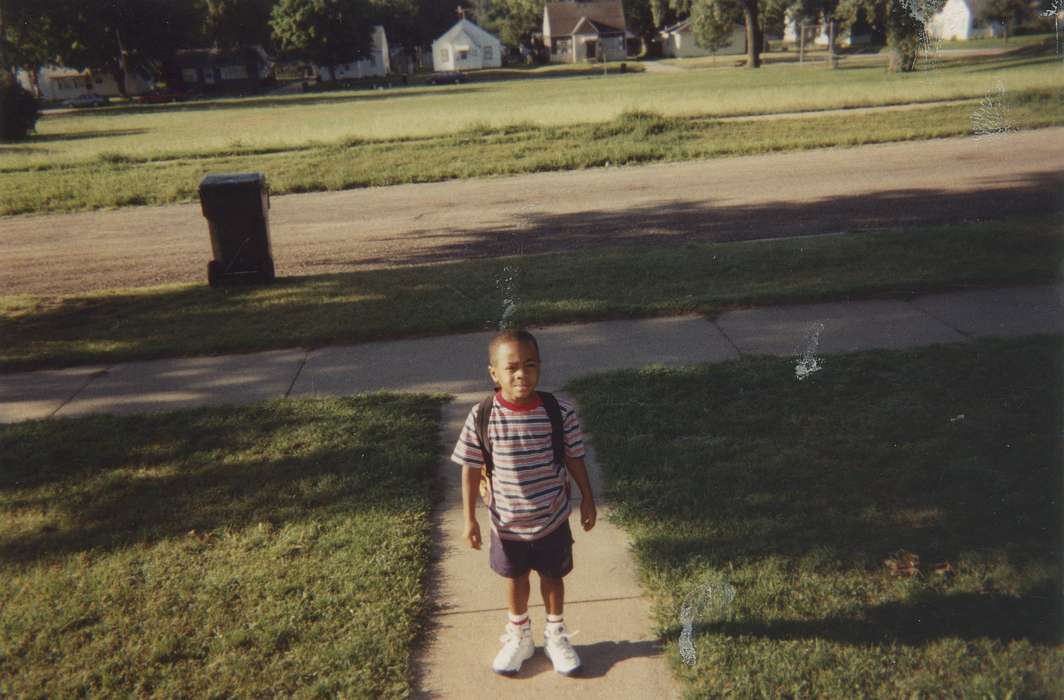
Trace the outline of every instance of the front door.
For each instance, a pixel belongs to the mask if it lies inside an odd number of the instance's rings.
[[[597,40],[589,40],[585,42],[586,52],[586,59],[590,61],[596,59],[597,44]]]

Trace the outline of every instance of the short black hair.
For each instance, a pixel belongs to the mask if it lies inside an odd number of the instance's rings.
[[[527,343],[532,345],[536,352],[537,358],[539,357],[539,351],[538,344],[534,336],[526,330],[522,329],[511,329],[502,331],[496,334],[491,340],[488,347],[489,357],[489,365],[493,366],[494,354],[498,346],[504,343],[511,342]]]

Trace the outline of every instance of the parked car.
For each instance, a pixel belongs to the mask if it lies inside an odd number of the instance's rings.
[[[110,101],[108,97],[99,95],[94,93],[88,93],[63,101],[61,104],[62,107],[73,108],[90,108],[108,105]]]
[[[174,90],[154,90],[147,93],[140,95],[135,98],[135,102],[142,104],[168,103],[187,100],[189,96],[188,93]]]
[[[457,71],[451,71],[449,72],[441,72],[433,74],[430,78],[430,83],[434,85],[447,84],[455,84],[468,82],[465,74]]]

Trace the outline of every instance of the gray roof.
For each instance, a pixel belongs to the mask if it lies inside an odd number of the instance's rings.
[[[595,2],[557,2],[547,4],[545,8],[545,22],[544,33],[553,36],[563,36],[575,34],[579,25],[579,33],[620,33],[626,30],[623,8],[620,0],[600,0]],[[595,32],[589,31],[593,27]]]

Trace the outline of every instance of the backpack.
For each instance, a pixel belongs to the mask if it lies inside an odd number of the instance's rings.
[[[476,434],[480,442],[484,460],[479,487],[481,497],[485,504],[490,506],[492,502],[491,475],[494,467],[488,427],[493,406],[494,394],[482,400],[479,406]],[[555,464],[565,464],[565,448],[563,420],[560,407],[556,398],[552,393],[536,391],[546,411],[552,425],[552,443]],[[565,487],[568,493],[568,482]]]

